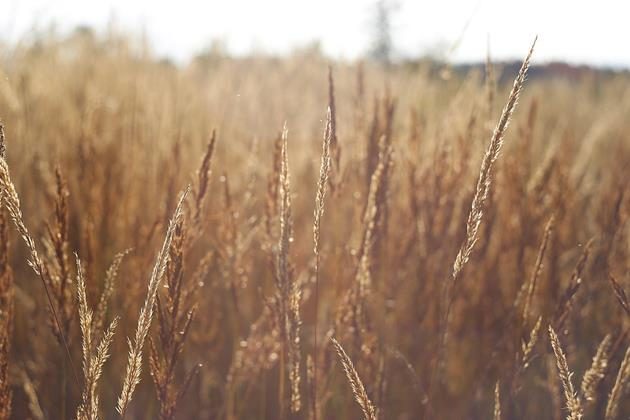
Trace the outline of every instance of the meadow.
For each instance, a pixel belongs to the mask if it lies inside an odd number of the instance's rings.
[[[0,419],[453,419],[627,419],[630,414],[630,228],[630,75],[583,72],[577,78],[527,77],[528,66],[536,64],[535,47],[523,46],[523,63],[518,74],[489,59],[485,67],[462,74],[448,65],[424,62],[381,65],[371,62],[333,62],[309,47],[282,58],[262,55],[236,58],[211,50],[184,66],[157,59],[141,41],[113,33],[101,38],[81,30],[69,37],[44,36],[34,42],[0,46]]]

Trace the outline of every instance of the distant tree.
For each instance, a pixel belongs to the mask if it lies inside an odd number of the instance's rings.
[[[373,17],[373,21],[371,22],[372,38],[369,55],[372,59],[385,64],[389,63],[392,57],[393,48],[392,35],[392,18],[393,12],[397,9],[398,5],[395,1],[387,0],[379,0],[374,4]]]
[[[216,65],[229,55],[226,40],[219,38],[215,38],[217,39],[212,39],[208,46],[205,47],[201,52],[194,56],[193,62],[203,67]]]

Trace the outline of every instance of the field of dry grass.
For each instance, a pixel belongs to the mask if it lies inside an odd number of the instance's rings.
[[[580,419],[627,419],[630,414],[630,224],[630,79],[625,75],[586,74],[572,83],[559,78],[526,80],[526,62],[519,74],[506,75],[516,83],[498,84],[503,69],[489,62],[484,71],[447,78],[425,65],[383,68],[371,63],[331,63],[308,49],[285,58],[255,57],[237,59],[209,54],[181,68],[155,59],[124,37],[94,39],[84,34],[63,39],[55,38],[0,50],[0,119],[4,125],[0,145],[0,419],[157,419]]]

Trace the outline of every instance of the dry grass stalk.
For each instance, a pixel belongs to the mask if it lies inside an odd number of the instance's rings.
[[[353,350],[360,350],[370,353],[370,347],[374,340],[374,336],[370,336],[366,307],[367,300],[371,292],[372,284],[372,255],[377,232],[377,219],[384,203],[379,201],[380,191],[384,188],[383,179],[385,172],[391,161],[392,150],[390,145],[386,144],[386,136],[381,136],[377,163],[371,177],[362,222],[363,229],[354,281],[348,289],[338,306],[337,315],[335,322],[335,330],[344,331],[353,335]]]
[[[630,302],[622,286],[615,279],[612,275],[609,275],[609,280],[613,289],[614,294],[625,313],[630,317]]]
[[[322,149],[321,162],[316,195],[314,217],[314,225],[313,229],[314,235],[314,252],[316,259],[316,275],[318,271],[320,252],[320,231],[321,221],[324,211],[324,202],[327,190],[327,185],[331,167],[331,160],[330,149],[332,137],[332,115],[330,107],[327,112],[327,120],[324,138],[322,145]]]
[[[301,409],[300,386],[300,312],[301,291],[299,283],[294,278],[293,271],[289,261],[290,245],[293,241],[293,230],[289,164],[288,163],[288,131],[285,124],[282,135],[281,163],[279,177],[279,199],[280,229],[278,247],[276,257],[276,299],[278,320],[281,327],[281,335],[283,339],[283,348],[281,362],[281,372],[279,392],[279,404],[284,408],[284,354],[288,355],[289,379],[291,387],[290,407],[292,412],[297,412]],[[281,418],[283,409],[281,408]]]
[[[516,366],[510,382],[510,393],[513,398],[520,390],[520,380],[523,374],[529,367],[535,355],[534,350],[538,342],[542,321],[542,316],[540,316],[530,332],[527,342],[523,341],[521,344],[521,354],[516,356]]]
[[[556,360],[558,375],[562,383],[568,411],[567,420],[578,420],[582,418],[583,413],[579,397],[575,391],[571,379],[573,374],[570,370],[564,353],[556,333],[550,325],[549,327],[549,336]]]
[[[500,389],[500,385],[499,381],[497,381],[495,386],[494,395],[494,417],[493,415],[494,420],[501,420],[502,415],[501,414],[501,404]]]
[[[8,420],[11,415],[11,406],[12,394],[9,373],[9,358],[11,347],[11,339],[13,326],[14,310],[13,274],[8,262],[8,250],[9,246],[8,227],[8,221],[6,217],[6,213],[2,210],[0,213],[0,420]],[[4,144],[0,141],[0,150]]]
[[[79,258],[76,255],[77,273],[77,290],[78,300],[79,320],[82,338],[82,358],[84,379],[85,385],[82,403],[78,410],[77,418],[84,419],[90,418],[88,412],[93,412],[87,407],[87,403],[89,392],[89,380],[91,372],[91,368],[90,364],[91,360],[92,340],[92,312],[87,302],[87,298],[84,275]]]
[[[563,411],[566,406],[563,401],[563,394],[561,388],[561,382],[557,372],[557,364],[555,356],[553,354],[549,354],[545,359],[546,382],[545,387],[549,394],[551,401],[551,418],[554,420],[563,420]]]
[[[288,131],[285,124],[283,129],[282,136],[281,163],[279,175],[280,230],[278,248],[277,259],[276,263],[278,288],[288,297],[291,285],[289,261],[289,251],[290,245],[293,240],[293,233],[291,212],[292,208],[291,203],[290,178],[288,163]]]
[[[383,192],[386,187],[384,180],[387,170],[390,166],[392,158],[392,148],[385,135],[381,135],[378,145],[377,161],[371,176],[362,221],[363,229],[354,280],[345,293],[338,306],[335,322],[335,330],[352,340],[351,350],[356,356],[355,362],[365,377],[376,378],[378,367],[378,360],[375,356],[377,338],[370,320],[367,305],[372,292],[372,275],[373,257],[376,240],[383,231],[383,225],[378,223],[385,204],[385,196]]]
[[[523,369],[526,369],[531,361],[533,354],[533,350],[538,340],[541,324],[542,326],[542,316],[538,318],[538,319],[535,325],[531,331],[529,339],[527,343],[522,345],[522,354],[521,365]]]
[[[592,402],[596,399],[597,393],[597,388],[601,381],[604,377],[607,369],[610,349],[612,343],[610,334],[607,334],[601,342],[597,349],[596,353],[592,360],[592,364],[584,374],[580,389],[583,397],[586,401]]]
[[[301,292],[296,284],[290,297],[289,306],[289,318],[290,326],[288,340],[289,338],[289,360],[290,370],[289,377],[291,385],[291,411],[294,413],[298,412],[301,408],[300,383],[301,379],[300,374],[301,357],[300,344],[300,325],[301,327],[300,312]]]
[[[30,258],[27,263],[41,280],[45,290],[47,299],[54,323],[59,338],[65,350],[73,375],[76,387],[79,387],[79,381],[77,372],[72,361],[70,350],[63,325],[68,325],[61,322],[60,318],[53,302],[53,298],[49,286],[48,272],[38,253],[34,240],[25,225],[22,214],[18,194],[12,181],[7,163],[4,157],[0,157],[0,197],[12,220],[16,228],[26,245],[30,255]],[[4,148],[4,134],[2,134],[2,144]]]
[[[482,160],[479,176],[467,220],[465,238],[457,253],[454,263],[451,277],[442,284],[441,311],[438,346],[435,363],[431,376],[430,395],[434,391],[433,384],[439,375],[438,373],[443,367],[444,355],[447,346],[451,309],[453,302],[453,291],[461,276],[463,270],[469,259],[477,240],[477,236],[483,217],[485,206],[490,193],[494,165],[500,154],[505,134],[525,81],[536,42],[536,38],[522,64],[497,125],[494,130],[487,150]]]
[[[0,158],[5,159],[6,159],[6,148],[5,139],[4,126],[1,121],[0,124]]]
[[[626,391],[627,386],[630,381],[630,346],[629,346],[622,361],[613,387],[609,396],[608,402],[606,406],[605,416],[605,420],[613,420],[617,418],[618,413],[623,396]]]
[[[377,420],[375,409],[367,394],[364,386],[351,360],[337,340],[333,338],[330,338],[340,359],[347,378],[350,384],[356,401],[362,409],[365,420]]]
[[[594,241],[594,239],[590,239],[587,243],[573,270],[569,283],[563,292],[559,300],[553,319],[553,324],[557,330],[558,329],[562,328],[571,311],[573,298],[581,287],[582,283],[582,276],[591,252]]]
[[[356,281],[361,299],[364,300],[369,293],[372,281],[371,272],[371,261],[372,251],[375,239],[375,232],[377,224],[377,218],[384,203],[378,199],[383,189],[383,178],[391,161],[392,150],[390,145],[386,144],[386,136],[381,136],[379,143],[379,148],[377,164],[371,176],[369,186],[366,205],[363,217],[363,223],[364,229],[360,252],[359,265],[357,270]]]
[[[13,277],[11,268],[9,265],[9,245],[8,226],[6,214],[4,210],[0,210],[0,420],[8,420],[11,415],[11,405],[12,395],[11,386],[9,382],[9,360],[14,311],[13,290]],[[6,151],[4,128],[0,122],[0,159],[4,160]],[[0,191],[0,202],[4,200],[1,199],[3,193],[4,192]]]
[[[176,368],[179,363],[184,344],[188,337],[195,310],[190,300],[193,289],[184,282],[184,245],[187,231],[184,226],[184,220],[180,219],[176,227],[169,251],[169,257],[166,269],[166,292],[162,298],[158,294],[157,304],[158,326],[158,347],[150,336],[150,350],[149,365],[160,407],[160,420],[167,420],[173,419],[179,401],[183,398],[193,378],[199,369],[198,365],[187,373],[183,382],[178,388],[175,382]]]
[[[97,420],[99,417],[99,400],[97,392],[97,387],[98,381],[102,374],[102,370],[105,363],[109,357],[109,348],[113,340],[113,336],[119,319],[115,318],[104,333],[99,343],[95,347],[94,338],[96,331],[93,330],[93,312],[88,303],[87,299],[84,270],[78,257],[76,255],[77,273],[77,288],[79,319],[82,338],[83,371],[84,375],[84,386],[81,402],[77,410],[77,420]]]
[[[183,204],[189,191],[188,187],[182,194],[169,224],[162,247],[156,258],[156,261],[149,282],[147,289],[147,295],[139,314],[136,332],[133,342],[128,338],[129,351],[128,360],[121,393],[117,402],[117,412],[124,418],[136,387],[140,381],[140,377],[142,365],[143,346],[152,321],[157,292],[164,275],[169,257],[169,251],[176,227],[182,216],[183,208]]]
[[[222,226],[219,231],[220,233],[219,240],[221,244],[218,255],[221,266],[220,270],[223,277],[227,289],[229,289],[235,313],[235,327],[238,333],[240,329],[242,315],[239,300],[239,290],[244,289],[247,285],[247,278],[237,273],[234,269],[242,264],[242,251],[246,242],[252,234],[251,231],[245,239],[241,234],[238,217],[238,212],[234,207],[228,176],[225,172],[221,178],[223,189],[224,204],[223,209]]]
[[[503,143],[504,136],[523,87],[536,42],[535,39],[520,69],[498,123],[494,131],[488,148],[483,158],[475,192],[466,226],[466,237],[456,257],[453,267],[452,278],[454,282],[459,279],[461,272],[469,259],[477,239],[477,233],[483,217],[484,207],[490,191],[494,164],[499,156]]]
[[[45,418],[35,387],[32,380],[24,370],[20,368],[19,372],[22,388],[22,389],[28,400],[28,406],[29,412],[34,419],[39,420],[44,420]]]
[[[50,324],[57,339],[62,345],[61,335],[68,336],[76,305],[73,300],[71,287],[72,281],[69,245],[69,204],[68,200],[69,194],[67,184],[59,168],[55,168],[55,193],[53,219],[51,223],[46,224],[47,236],[44,241],[45,253],[44,252],[45,277],[59,315],[63,331],[59,332],[51,316]]]
[[[311,411],[315,420],[317,417],[317,411],[315,406],[317,403],[317,382],[318,336],[319,282],[320,260],[320,235],[321,221],[324,211],[324,206],[331,167],[331,145],[335,135],[333,129],[334,119],[330,105],[327,112],[327,119],[322,148],[321,162],[315,202],[313,234],[314,245],[315,263],[314,308],[314,322],[313,341],[314,353],[312,374],[312,388],[313,390]],[[332,75],[329,76],[332,84]]]
[[[209,181],[211,173],[211,165],[216,143],[216,130],[213,130],[200,166],[197,176],[197,182],[195,194],[195,211],[193,219],[197,225],[200,223],[201,214],[202,212],[209,185]]]
[[[130,251],[129,249],[115,255],[111,264],[106,272],[102,292],[93,315],[93,326],[92,328],[95,334],[102,332],[108,308],[108,303],[115,289],[115,281],[121,264],[123,259]]]
[[[311,419],[316,420],[318,416],[317,391],[315,387],[315,364],[313,358],[311,354],[307,354],[306,361],[306,383],[308,396],[310,403],[308,407],[308,418]]]
[[[543,267],[543,261],[549,240],[553,230],[554,218],[553,215],[548,221],[545,227],[542,240],[540,244],[533,272],[529,281],[527,284],[527,290],[522,316],[523,323],[526,323],[530,316],[531,309],[530,309],[537,282]]]
[[[272,172],[268,175],[265,207],[266,225],[266,233],[269,238],[273,237],[273,230],[274,222],[278,212],[279,194],[280,188],[279,184],[282,161],[282,146],[283,148],[282,132],[275,138],[272,156]]]

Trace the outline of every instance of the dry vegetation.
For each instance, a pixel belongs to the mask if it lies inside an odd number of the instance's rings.
[[[560,79],[526,81],[529,54],[513,84],[497,84],[502,69],[488,61],[485,72],[447,78],[425,65],[383,68],[369,64],[330,63],[310,50],[281,59],[265,57],[234,59],[210,53],[181,68],[158,61],[124,37],[96,39],[84,32],[67,38],[44,37],[36,43],[2,49],[0,73],[0,198],[0,419],[44,418],[399,419],[627,419],[630,414],[630,305],[626,293],[630,285],[630,119],[630,78],[587,74],[572,82]]]

